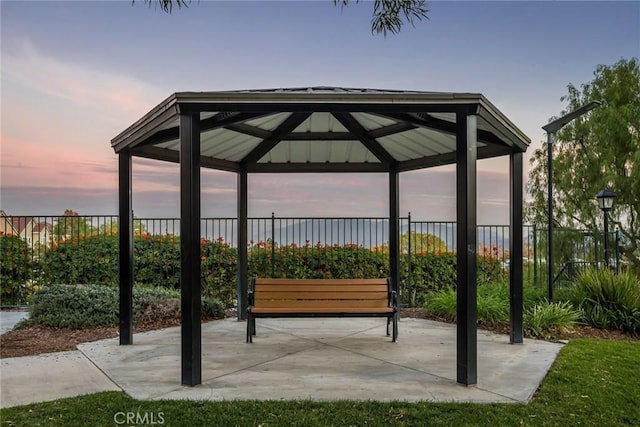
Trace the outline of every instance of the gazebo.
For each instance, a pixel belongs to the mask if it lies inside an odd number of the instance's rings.
[[[477,384],[477,269],[476,160],[506,155],[510,156],[510,343],[523,343],[522,269],[523,157],[530,140],[481,94],[427,92],[328,87],[175,93],[110,141],[119,158],[119,241],[120,345],[133,344],[133,259],[132,156],[180,163],[181,336],[182,385],[201,384],[200,249],[200,171],[202,167],[237,173],[238,261],[237,279],[239,320],[244,320],[248,294],[247,249],[248,173],[355,172],[387,173],[389,182],[389,275],[394,290],[399,290],[399,173],[446,164],[456,164],[457,230],[457,381],[466,385]]]

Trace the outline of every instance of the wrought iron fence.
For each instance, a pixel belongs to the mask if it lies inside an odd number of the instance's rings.
[[[299,247],[312,246],[354,245],[370,249],[384,249],[388,243],[389,219],[381,217],[358,218],[352,217],[328,218],[304,217],[278,217],[274,214],[269,217],[250,218],[248,225],[249,246],[268,241],[272,247],[294,245]],[[50,250],[61,245],[69,245],[89,236],[99,239],[118,234],[118,215],[94,215],[87,216],[0,216],[0,234],[17,236],[26,243],[27,252],[33,261],[37,261]],[[401,252],[408,255],[430,253],[456,251],[456,223],[449,221],[416,221],[409,215],[400,219]],[[598,231],[555,229],[554,250],[556,273],[572,272],[577,269],[566,267],[566,263],[596,263],[603,259],[603,233]],[[547,230],[534,225],[523,225],[523,260],[525,280],[538,284],[546,284],[546,246]],[[509,269],[509,225],[478,225],[478,253],[482,256],[492,257],[499,260],[504,269]],[[237,246],[237,218],[201,218],[202,239],[223,241],[231,246]],[[157,236],[180,236],[180,220],[176,218],[134,218],[133,228],[136,235]],[[619,265],[618,234],[614,232],[609,236],[615,265]]]

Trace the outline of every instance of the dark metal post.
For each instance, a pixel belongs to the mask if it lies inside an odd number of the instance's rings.
[[[615,267],[616,273],[619,273],[619,263],[620,259],[619,248],[619,230],[620,229],[616,228],[615,233]]]
[[[134,281],[133,238],[132,181],[132,157],[128,151],[123,151],[118,154],[119,162],[119,265],[119,328],[121,345],[128,345],[133,343],[133,285]]]
[[[408,225],[407,240],[408,244],[407,257],[407,288],[409,295],[409,299],[411,307],[413,307],[415,303],[414,292],[412,288],[412,267],[411,260],[412,262],[411,251],[411,214],[412,213],[408,212]]]
[[[548,285],[548,298],[549,302],[553,302],[553,272],[554,268],[553,257],[553,193],[552,177],[553,175],[552,154],[552,144],[553,140],[552,133],[548,131],[547,136],[547,171],[548,189],[547,194],[548,226],[547,247],[548,245],[547,256],[547,263],[548,271],[547,275]]]
[[[522,258],[523,250],[522,220],[523,212],[523,152],[515,152],[510,155],[510,261],[509,275],[510,279],[510,343],[523,343],[523,262]]]
[[[604,261],[606,268],[610,268],[610,264],[609,241],[609,229],[608,216],[608,212],[606,209],[604,212]]]
[[[457,112],[456,119],[456,181],[457,203],[457,351],[457,382],[467,385],[477,384],[477,215],[476,211],[477,203],[476,163],[477,157],[477,116]]]
[[[399,273],[399,213],[399,175],[397,171],[391,171],[389,174],[389,261],[390,275],[392,282],[392,289],[396,291],[399,303],[401,301]]]
[[[533,223],[533,280],[534,286],[538,286],[538,275],[537,270],[538,270],[537,247],[537,225]]]
[[[181,269],[180,273],[182,321],[181,328],[182,384],[193,386],[201,383],[201,263],[200,230],[200,132],[199,113],[180,114],[180,196],[181,202],[180,241]]]
[[[271,219],[271,277],[274,278],[275,276],[275,214],[276,213],[272,212]]]
[[[237,316],[238,320],[246,320],[246,311],[248,303],[248,253],[247,249],[248,235],[247,226],[248,228],[248,174],[246,169],[242,169],[238,174],[237,186],[238,232],[238,238],[237,249],[238,253],[237,270]]]

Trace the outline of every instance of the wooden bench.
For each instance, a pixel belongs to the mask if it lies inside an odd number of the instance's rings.
[[[398,332],[397,324],[399,313],[396,293],[391,288],[389,279],[281,279],[253,278],[251,282],[247,312],[247,342],[252,342],[252,338],[256,333],[255,318],[274,318],[289,317],[293,318],[310,317],[387,317],[387,335],[389,335],[389,324],[393,325],[392,341],[396,343]]]

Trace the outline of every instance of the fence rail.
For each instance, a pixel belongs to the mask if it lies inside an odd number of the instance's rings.
[[[269,217],[250,218],[248,224],[248,237],[250,246],[268,242],[272,247],[294,245],[299,247],[312,246],[356,245],[368,249],[383,250],[388,243],[389,219],[382,217],[340,217],[328,218],[306,217],[278,217],[274,214]],[[26,242],[32,259],[37,260],[54,247],[72,244],[79,239],[88,236],[112,236],[118,233],[118,215],[95,215],[87,216],[0,216],[0,234],[17,236]],[[451,221],[415,221],[410,215],[400,218],[400,252],[407,254],[419,254],[456,251],[456,223]],[[557,267],[555,274],[560,274],[562,266],[569,262],[596,263],[603,259],[603,233],[595,230],[554,229],[554,260]],[[523,255],[525,279],[537,284],[546,283],[546,247],[547,229],[534,225],[523,225]],[[506,270],[509,265],[509,225],[478,225],[477,232],[479,255],[499,259]],[[201,239],[223,241],[231,246],[237,246],[238,228],[237,218],[201,218]],[[180,220],[176,218],[134,218],[133,228],[135,235],[160,236],[180,236]],[[609,235],[612,258],[617,266],[619,262],[618,241],[617,231]]]

